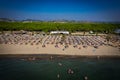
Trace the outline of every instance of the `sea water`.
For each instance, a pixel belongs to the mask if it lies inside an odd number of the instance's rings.
[[[120,80],[120,59],[94,59],[88,58],[66,59],[61,59],[45,60],[47,59],[37,60],[31,61],[14,58],[9,58],[11,59],[0,59],[0,80],[84,80],[84,77],[87,76],[88,80]],[[72,69],[73,70],[73,74],[69,74],[68,71],[68,69]],[[58,76],[59,74],[59,78]]]

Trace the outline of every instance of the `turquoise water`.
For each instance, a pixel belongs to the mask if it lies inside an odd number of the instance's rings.
[[[50,60],[44,60],[28,61],[17,59],[0,59],[0,80],[84,80],[84,76],[87,76],[88,78],[88,80],[120,80],[120,59],[102,59],[96,60],[98,59],[83,58],[85,59],[68,59]],[[75,72],[72,74],[68,74],[67,70],[70,68]],[[58,78],[57,76],[59,73],[60,77]],[[61,66],[57,63],[61,63],[62,64]]]

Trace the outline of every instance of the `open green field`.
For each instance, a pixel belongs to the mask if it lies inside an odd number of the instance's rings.
[[[6,31],[10,30],[11,31],[20,30],[35,31],[42,31],[47,32],[55,30],[66,30],[71,32],[82,31],[89,31],[91,30],[97,32],[102,32],[102,33],[106,31],[112,33],[115,31],[113,30],[120,28],[120,24],[110,23],[86,23],[70,22],[62,23],[46,22],[34,22],[30,23],[29,21],[29,23],[17,22],[0,22],[0,31]]]

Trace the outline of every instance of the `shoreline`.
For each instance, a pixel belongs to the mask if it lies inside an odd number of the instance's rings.
[[[0,56],[3,55],[55,55],[70,56],[86,56],[90,57],[94,56],[92,57],[96,56],[95,57],[99,56],[103,56],[103,57],[105,56],[112,57],[110,56],[114,57],[119,56],[120,58],[120,53],[119,49],[114,47],[108,46],[101,46],[97,49],[94,48],[89,46],[86,48],[82,48],[81,46],[81,49],[75,48],[74,49],[72,45],[65,49],[66,50],[62,50],[63,48],[63,46],[61,46],[58,48],[54,47],[54,45],[47,45],[47,46],[43,48],[42,45],[15,45],[3,44],[1,45],[0,43]]]
[[[24,45],[12,44],[0,44],[0,54],[55,54],[70,55],[120,55],[120,50],[118,48],[110,46],[99,46],[99,48],[94,48],[90,46],[89,46],[85,48],[80,45],[77,45],[79,46],[74,48],[73,45],[69,45],[69,46],[68,48],[64,48],[64,46],[62,45],[58,45],[60,46],[56,48],[55,45],[56,44],[47,44],[46,47],[42,47],[42,44],[36,45],[28,45],[22,44]],[[80,49],[78,48],[81,47]]]
[[[37,58],[34,60],[45,59],[50,59],[48,60],[57,59],[82,59],[86,58],[91,59],[120,59],[120,55],[64,55],[56,54],[58,55],[54,54],[0,54],[0,59],[5,58],[17,58],[24,59],[33,58]]]

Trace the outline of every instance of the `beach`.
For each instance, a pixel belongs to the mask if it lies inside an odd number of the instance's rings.
[[[103,55],[110,56],[120,56],[120,52],[119,49],[107,46],[104,46],[98,48],[100,49],[95,49],[91,47],[89,47],[81,49],[74,48],[71,46],[67,49],[63,51],[62,49],[62,45],[61,48],[56,48],[52,45],[47,45],[47,47],[45,48],[42,47],[42,45],[32,45],[34,46],[28,45],[13,45],[3,44],[1,45],[0,46],[0,54],[54,54],[58,55],[56,54],[61,55],[79,55],[83,56],[81,55],[85,56],[83,55],[90,56],[98,55],[103,56],[101,55],[105,56]]]
[[[9,33],[11,34],[1,34],[0,37],[0,74],[1,79],[6,80],[12,79],[13,80],[37,80],[41,79],[46,80],[59,80],[57,79],[66,80],[84,80],[88,79],[95,80],[112,80],[114,79],[119,80],[120,62],[120,54],[119,37],[115,37],[111,38],[108,42],[106,39],[106,36],[102,35],[103,36],[89,35],[84,35],[86,36],[80,35],[50,35],[32,34],[34,35],[28,34],[13,34]]]
[[[1,35],[0,38],[0,54],[4,55],[5,54],[47,54],[64,55],[71,55],[88,56],[120,56],[119,41],[120,40],[116,41],[115,40],[109,41],[109,43],[108,45],[104,37],[104,36],[72,36],[66,35],[68,36],[56,35],[49,35],[45,36],[37,34],[35,35],[31,35],[25,34],[21,35],[17,34],[8,34],[6,35]]]

